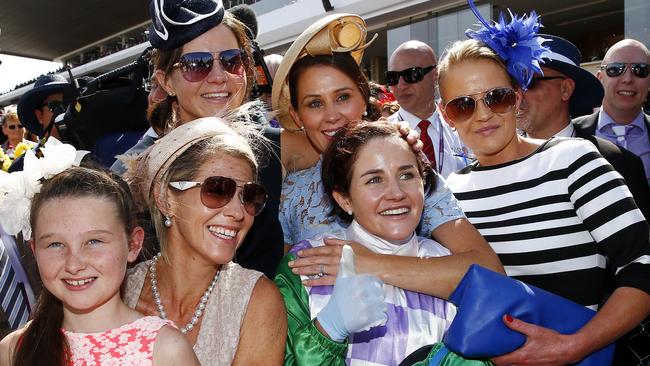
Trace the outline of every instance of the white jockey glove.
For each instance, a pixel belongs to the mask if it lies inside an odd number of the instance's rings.
[[[375,276],[366,274],[355,275],[354,264],[354,252],[350,246],[346,245],[342,249],[342,254],[336,281],[329,301],[317,316],[317,320],[333,341],[341,342],[352,334],[385,324],[387,320],[387,307],[381,280]]]

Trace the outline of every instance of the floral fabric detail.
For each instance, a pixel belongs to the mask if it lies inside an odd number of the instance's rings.
[[[126,366],[141,366],[153,364],[153,350],[156,339],[161,328],[166,325],[173,325],[171,321],[152,316],[147,316],[115,329],[100,333],[75,333],[61,329],[67,339],[71,351],[69,366],[113,365]]]

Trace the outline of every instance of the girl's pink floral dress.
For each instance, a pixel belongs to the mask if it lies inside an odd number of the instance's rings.
[[[130,366],[152,365],[154,345],[158,334],[161,328],[166,325],[172,325],[171,321],[164,320],[154,316],[147,316],[115,329],[100,333],[74,333],[62,329],[63,333],[67,338],[71,354],[69,366],[111,365]]]

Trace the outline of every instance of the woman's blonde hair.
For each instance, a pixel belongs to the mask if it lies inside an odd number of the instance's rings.
[[[507,71],[506,65],[504,61],[499,55],[486,45],[479,41],[472,39],[454,42],[444,53],[442,58],[437,65],[438,75],[438,83],[441,87],[447,74],[452,67],[469,60],[489,60],[494,62],[503,69],[503,70],[509,77],[511,85],[516,88],[518,84],[516,82]]]

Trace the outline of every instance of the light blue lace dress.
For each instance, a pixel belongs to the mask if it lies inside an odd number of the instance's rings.
[[[324,191],[321,181],[321,159],[318,164],[311,168],[287,174],[283,183],[280,207],[280,222],[283,229],[285,244],[292,245],[306,239],[322,238],[325,234],[330,234],[335,237],[337,233],[346,228],[347,224],[335,216],[330,216],[332,204]],[[436,174],[436,189],[426,197],[422,220],[418,229],[418,236],[430,237],[433,230],[440,225],[454,219],[465,217],[457,201],[442,178]]]

